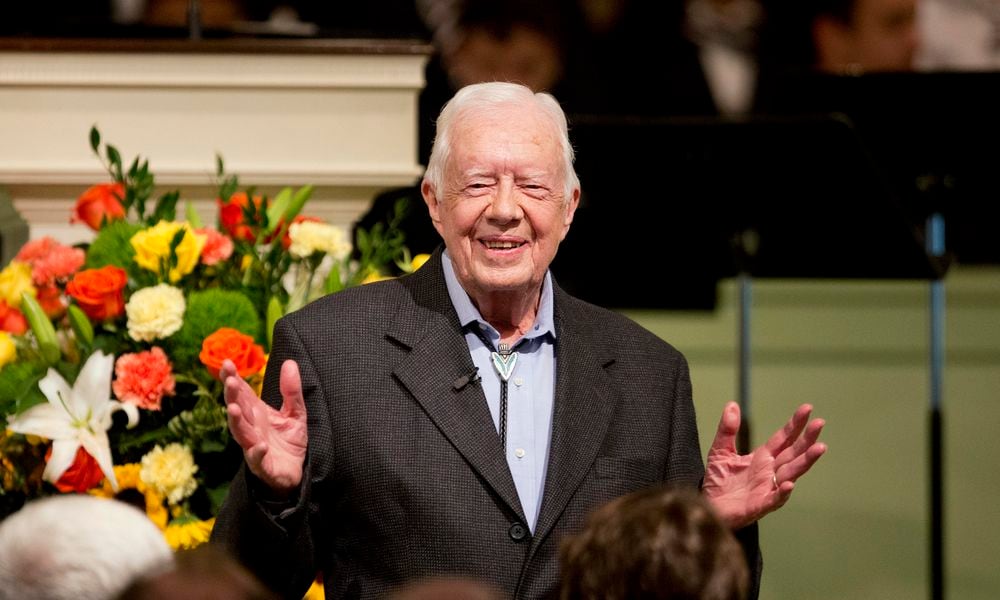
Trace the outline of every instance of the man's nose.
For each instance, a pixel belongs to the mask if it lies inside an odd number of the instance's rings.
[[[492,201],[490,207],[490,217],[495,220],[503,222],[507,222],[520,219],[523,215],[514,183],[507,180],[502,180]]]

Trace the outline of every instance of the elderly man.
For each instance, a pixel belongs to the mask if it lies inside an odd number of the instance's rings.
[[[548,268],[571,224],[580,196],[564,114],[553,98],[514,84],[490,83],[463,87],[443,110],[421,192],[445,245],[414,275],[333,294],[281,319],[275,327],[270,369],[261,402],[227,364],[223,370],[231,429],[247,459],[219,516],[214,537],[227,543],[260,577],[290,598],[301,595],[318,569],[325,573],[328,597],[375,598],[406,581],[433,575],[454,575],[485,580],[513,598],[542,598],[558,587],[558,546],[564,537],[579,530],[588,513],[610,499],[663,482],[701,487],[728,524],[748,534],[751,566],[759,566],[753,521],[786,502],[797,478],[826,450],[817,440],[823,421],[809,421],[809,406],[801,406],[787,425],[751,455],[737,456],[733,444],[740,417],[735,403],[726,407],[705,473],[700,455],[687,366],[680,352],[624,317],[570,297],[558,287]]]

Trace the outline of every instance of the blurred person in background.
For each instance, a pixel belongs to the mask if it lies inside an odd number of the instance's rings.
[[[920,47],[920,35],[917,26],[918,0],[814,0],[807,2],[790,2],[786,0],[764,0],[765,16],[761,31],[758,58],[758,81],[753,110],[766,111],[776,103],[781,104],[789,85],[802,85],[803,79],[813,75],[859,75],[868,73],[909,72],[914,70],[916,57]]]

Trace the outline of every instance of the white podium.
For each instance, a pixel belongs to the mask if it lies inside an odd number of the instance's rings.
[[[421,42],[401,40],[57,40],[0,38],[0,186],[9,190],[16,208],[29,224],[31,236],[52,235],[67,244],[88,240],[92,235],[85,226],[68,224],[74,199],[90,185],[110,180],[88,145],[90,126],[97,125],[105,141],[117,146],[126,165],[139,153],[148,160],[160,193],[180,188],[182,200],[192,200],[206,223],[215,223],[215,154],[223,155],[228,173],[238,174],[243,185],[255,185],[260,192],[272,194],[284,186],[316,185],[316,190],[305,213],[348,226],[362,213],[378,190],[413,183],[422,171],[417,158],[418,95],[424,84],[424,67],[431,48]]]

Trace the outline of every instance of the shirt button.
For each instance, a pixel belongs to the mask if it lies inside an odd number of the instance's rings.
[[[518,386],[522,386],[525,380],[521,377],[516,377],[514,381],[515,385]]]
[[[508,533],[511,539],[515,541],[519,542],[525,539],[528,535],[528,531],[526,527],[520,523],[514,523],[509,527]]]
[[[525,455],[525,450],[521,448],[517,448],[514,453],[517,458],[523,458]]]

